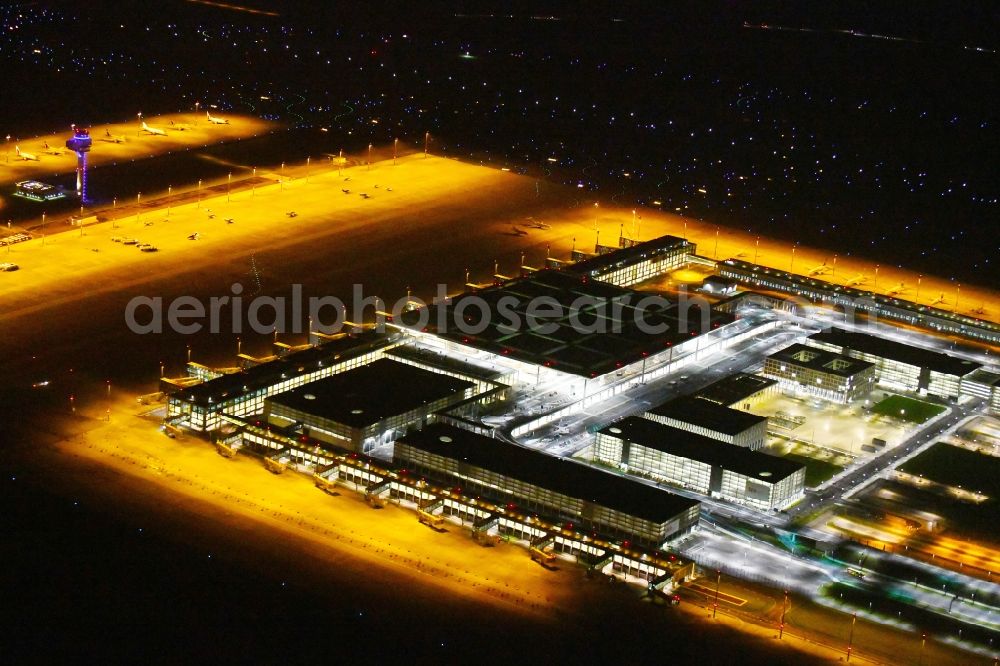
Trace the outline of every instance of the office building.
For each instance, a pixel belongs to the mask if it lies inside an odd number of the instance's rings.
[[[804,492],[805,470],[803,465],[757,451],[724,443],[714,439],[638,417],[630,417],[614,423],[598,431],[595,446],[595,460],[637,474],[761,510],[780,509],[799,499]]]
[[[762,448],[766,444],[768,418],[763,416],[759,416],[727,407],[698,397],[684,396],[667,402],[652,408],[645,412],[644,417],[653,421],[715,439],[730,444],[756,450]]]
[[[847,403],[866,397],[875,386],[876,367],[873,363],[825,350],[800,344],[794,344],[765,358],[763,374],[778,381],[783,387],[839,403]]]
[[[876,365],[877,383],[885,387],[933,395],[944,398],[957,398],[961,392],[962,380],[981,368],[981,364],[943,353],[907,344],[883,337],[833,327],[810,336],[809,345],[870,362]]]

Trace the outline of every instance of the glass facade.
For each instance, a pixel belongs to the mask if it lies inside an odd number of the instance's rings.
[[[701,461],[668,453],[598,431],[595,446],[595,460],[649,478],[766,511],[780,508],[801,497],[804,491],[805,468],[803,467],[783,478],[770,481],[766,478],[751,477]]]

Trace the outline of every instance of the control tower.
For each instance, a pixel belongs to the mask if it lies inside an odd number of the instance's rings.
[[[74,135],[71,139],[67,140],[65,146],[76,153],[78,159],[76,189],[77,193],[80,198],[81,203],[87,203],[89,200],[87,196],[87,153],[91,150],[92,141],[88,129],[79,129],[73,126]]]

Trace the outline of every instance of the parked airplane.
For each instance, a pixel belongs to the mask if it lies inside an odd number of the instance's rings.
[[[816,276],[821,275],[826,273],[830,270],[825,261],[822,264],[813,268],[808,272],[808,276]]]
[[[854,286],[862,284],[867,281],[867,277],[862,274],[858,274],[858,275],[844,283],[847,287]]]
[[[39,158],[34,154],[20,151],[19,146],[15,145],[15,151],[17,156],[26,161],[39,161]]]
[[[105,136],[101,139],[109,142],[120,143],[124,143],[126,140],[124,136],[111,134],[109,129],[105,129]]]
[[[47,142],[43,142],[43,152],[47,154],[54,155],[60,155],[65,152],[65,148],[51,148]]]
[[[527,231],[518,227],[517,225],[512,225],[512,233],[517,236],[522,236],[529,235]]]
[[[141,126],[141,130],[145,131],[152,135],[158,135],[165,136],[166,132],[161,129],[148,126],[145,121],[142,121]]]
[[[890,296],[894,296],[900,294],[906,290],[905,283],[901,282],[897,285],[885,293]]]
[[[184,131],[192,128],[191,124],[181,123],[176,123],[171,120],[170,123],[171,128],[180,131]]]
[[[229,124],[228,119],[217,117],[212,116],[210,112],[206,112],[207,119],[210,123],[217,124]]]

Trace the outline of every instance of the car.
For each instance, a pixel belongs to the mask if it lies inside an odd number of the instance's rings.
[[[126,237],[121,240],[122,244],[125,245],[133,245],[137,244],[138,241],[134,238]]]
[[[19,270],[19,266],[17,264],[8,262],[3,262],[5,263],[0,263],[0,271],[6,272],[10,272]]]
[[[155,246],[148,244],[147,244],[141,248],[142,253],[143,252],[157,252],[159,249]]]
[[[147,247],[151,247],[151,244],[142,242],[143,243],[136,243],[135,247],[141,250]]]

